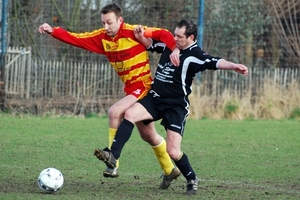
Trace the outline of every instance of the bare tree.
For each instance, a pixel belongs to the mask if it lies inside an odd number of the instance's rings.
[[[280,67],[294,67],[299,68],[300,58],[300,0],[264,0],[266,10],[267,10],[269,15],[274,19],[273,27],[272,27],[279,41],[280,45],[279,51],[280,59]]]
[[[232,0],[228,1],[218,0],[212,0],[210,1],[206,1],[205,12],[204,44],[204,49],[213,54],[222,56],[234,61],[244,63],[248,66],[252,66],[253,64],[254,50],[258,44],[263,42],[258,40],[264,32],[263,28],[266,22],[264,17],[264,13],[262,3],[258,1],[248,0]]]

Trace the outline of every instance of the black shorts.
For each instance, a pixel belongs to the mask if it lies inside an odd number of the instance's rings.
[[[144,98],[138,101],[139,103],[143,105],[150,114],[152,116],[153,120],[150,121],[148,120],[143,121],[145,124],[162,119],[161,124],[162,125],[163,125],[165,129],[169,129],[183,135],[185,125],[187,116],[189,115],[189,101],[185,98],[167,98],[153,97],[153,94],[148,93]]]

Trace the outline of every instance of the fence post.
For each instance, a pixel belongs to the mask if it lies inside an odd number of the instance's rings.
[[[5,55],[1,53],[0,64],[0,108],[1,110],[5,102]]]
[[[29,99],[30,95],[30,93],[31,87],[30,89],[31,84],[29,83],[31,83],[30,78],[31,80],[31,47],[28,47],[27,51],[29,52],[27,56],[26,55],[27,59],[26,58],[27,64],[26,63],[27,68],[26,72],[27,76],[27,81],[26,79],[27,84],[26,91],[27,89],[26,94],[26,99]]]

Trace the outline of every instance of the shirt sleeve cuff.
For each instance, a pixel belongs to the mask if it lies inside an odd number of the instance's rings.
[[[146,28],[144,32],[144,36],[148,38],[152,38],[152,32],[153,32],[152,28]]]

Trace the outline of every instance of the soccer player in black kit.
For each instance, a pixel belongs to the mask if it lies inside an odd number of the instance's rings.
[[[170,61],[171,50],[167,48],[165,44],[151,40],[151,39],[144,37],[144,28],[140,26],[135,29],[135,34],[138,40],[147,47],[151,51],[155,51],[162,54],[157,68],[151,90],[144,98],[140,100],[125,112],[124,118],[118,129],[111,149],[95,149],[95,155],[109,167],[115,167],[116,160],[119,158],[123,147],[130,137],[133,129],[136,122],[143,121],[145,124],[162,119],[161,123],[164,127],[167,133],[167,151],[172,159],[187,181],[186,195],[196,194],[199,181],[190,163],[186,154],[180,150],[186,119],[189,114],[189,101],[188,96],[191,92],[191,87],[193,79],[198,72],[206,70],[216,70],[220,69],[225,70],[232,70],[245,76],[248,76],[248,68],[242,64],[238,64],[216,57],[209,55],[197,46],[196,37],[197,39],[197,27],[192,21],[182,20],[177,25],[173,35],[176,42],[176,46],[180,51],[180,66],[174,66]],[[150,137],[145,135],[141,137]]]

